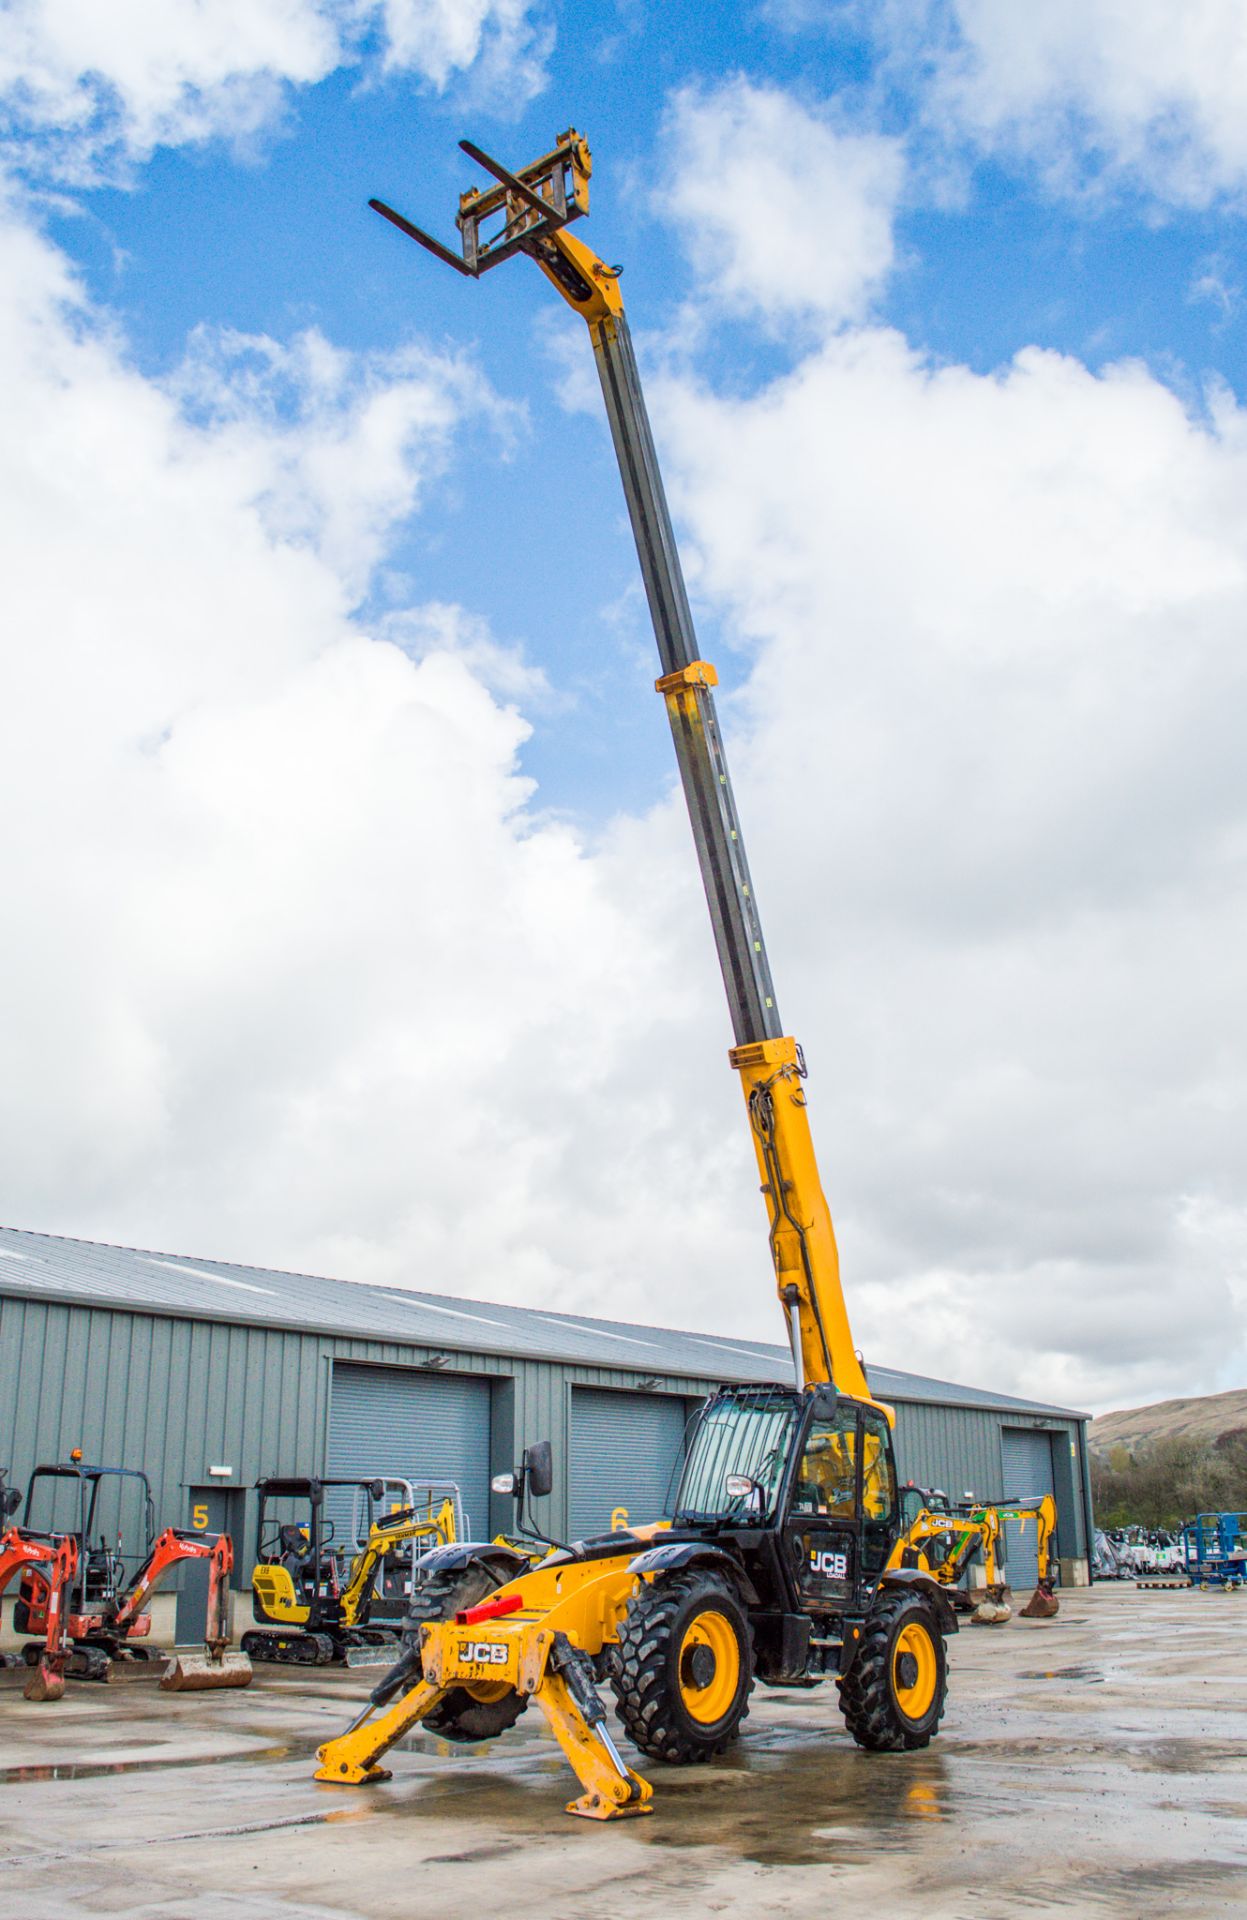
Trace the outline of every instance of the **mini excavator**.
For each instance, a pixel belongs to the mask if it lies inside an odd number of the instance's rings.
[[[24,1684],[24,1697],[36,1701],[58,1700],[64,1693],[65,1644],[62,1627],[64,1603],[77,1567],[77,1547],[72,1535],[38,1532],[11,1524],[0,1530],[0,1597],[17,1574],[36,1573],[46,1586],[44,1646],[35,1649],[35,1663]],[[21,1491],[7,1485],[7,1470],[0,1470],[0,1521],[8,1521],[21,1505]],[[0,1655],[0,1665],[24,1664],[22,1655]]]
[[[43,1556],[26,1550],[13,1617],[14,1631],[30,1636],[23,1655],[35,1672],[26,1689],[27,1698],[49,1700],[62,1697],[65,1676],[107,1682],[113,1662],[147,1661],[151,1614],[143,1610],[160,1580],[178,1565],[206,1560],[209,1573],[204,1653],[175,1652],[167,1661],[158,1685],[170,1692],[247,1687],[253,1675],[249,1659],[229,1649],[228,1582],[234,1558],[229,1537],[167,1528],[156,1536],[150,1484],[141,1470],[88,1465],[76,1449],[69,1463],[36,1466],[28,1488],[21,1540],[23,1551],[43,1541]],[[100,1533],[97,1545],[90,1544],[99,1519],[101,1490],[129,1483],[141,1502],[145,1546],[141,1560],[129,1570],[120,1549]],[[35,1534],[29,1527],[37,1497],[67,1486],[74,1505],[74,1525],[61,1534]],[[3,1546],[0,1542],[0,1585],[3,1581]]]
[[[609,1681],[622,1724],[642,1754],[673,1765],[705,1762],[736,1740],[755,1683],[802,1687],[833,1677],[850,1734],[863,1749],[896,1752],[925,1747],[937,1731],[947,1695],[945,1637],[958,1629],[945,1587],[921,1567],[889,1566],[903,1525],[893,1450],[893,1413],[873,1398],[850,1333],[834,1234],[810,1135],[804,1055],[781,1021],[714,704],[715,668],[700,657],[615,269],[567,230],[588,209],[591,160],[586,140],[571,130],[535,163],[514,174],[468,141],[460,144],[493,183],[463,194],[458,211],[461,257],[379,200],[370,204],[396,228],[464,276],[476,279],[517,253],[529,257],[589,329],[660,655],[658,690],[668,714],[735,1035],[729,1062],[738,1073],[764,1197],[774,1278],[792,1352],[792,1384],[724,1386],[705,1403],[693,1431],[671,1519],[554,1549],[533,1566],[506,1565],[495,1546],[437,1549],[422,1564],[438,1590],[434,1617],[416,1610],[409,1644],[345,1733],[319,1749],[318,1781],[354,1785],[388,1778],[381,1758],[419,1722],[453,1740],[501,1734],[535,1700],[583,1787],[566,1811],[595,1821],[650,1813],[653,1788],[619,1753],[597,1685]],[[548,1460],[528,1453],[516,1477],[534,1493],[548,1483]]]
[[[351,1559],[333,1545],[333,1522],[325,1514],[325,1491],[362,1493],[374,1504],[385,1496],[385,1481],[269,1476],[256,1482],[259,1498],[257,1562],[252,1575],[253,1611],[266,1627],[244,1632],[240,1646],[251,1658],[268,1663],[312,1665],[362,1665],[388,1661],[400,1645],[399,1623],[378,1623],[377,1584],[388,1562],[405,1551],[455,1542],[458,1531],[454,1488],[420,1490],[427,1496],[418,1503],[410,1487],[411,1503],[371,1522],[366,1539]]]
[[[1020,1617],[1050,1619],[1060,1611],[1054,1586],[1060,1572],[1056,1553],[1056,1505],[1051,1494],[1024,1499],[1007,1506],[991,1506],[966,1499],[954,1505],[945,1495],[906,1485],[901,1497],[909,1517],[888,1564],[927,1569],[946,1591],[954,1606],[977,1624],[1004,1624],[1012,1615],[1012,1599],[1005,1572],[1005,1523],[1015,1523],[1023,1536],[1028,1522],[1036,1524],[1037,1584]],[[976,1594],[959,1585],[972,1564],[981,1557],[985,1573],[986,1589]]]

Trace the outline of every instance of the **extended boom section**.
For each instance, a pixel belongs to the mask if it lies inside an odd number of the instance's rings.
[[[571,129],[538,161],[514,174],[467,140],[460,146],[498,182],[485,193],[473,188],[459,200],[463,260],[379,200],[371,205],[427,249],[474,278],[517,251],[529,254],[589,329],[662,668],[656,687],[665,700],[736,1043],[730,1059],[741,1076],[770,1222],[770,1245],[800,1386],[830,1381],[857,1398],[872,1397],[849,1329],[834,1233],[810,1138],[800,1048],[784,1034],[714,701],[715,668],[699,657],[689,600],[619,285],[620,269],[609,266],[566,228],[588,210],[592,165],[587,142]]]

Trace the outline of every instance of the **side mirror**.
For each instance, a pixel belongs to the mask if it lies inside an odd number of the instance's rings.
[[[552,1444],[548,1439],[526,1449],[523,1461],[529,1492],[532,1497],[544,1497],[551,1492],[553,1485],[553,1471]]]
[[[22,1496],[20,1490],[16,1488],[4,1488],[0,1496],[0,1517],[6,1517],[16,1511],[21,1503]]]
[[[374,1478],[368,1485],[368,1491],[373,1503],[380,1503],[385,1497],[385,1482],[379,1478]]]

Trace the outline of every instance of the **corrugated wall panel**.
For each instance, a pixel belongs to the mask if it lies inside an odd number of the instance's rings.
[[[1052,1437],[1047,1431],[1021,1430],[1006,1426],[1000,1430],[1005,1497],[1010,1501],[1055,1493],[1053,1476]],[[1037,1529],[1033,1523],[1007,1522],[1005,1527],[1007,1568],[1010,1581],[1017,1586],[1032,1587],[1038,1578]]]
[[[683,1397],[629,1393],[577,1386],[571,1387],[570,1494],[570,1530],[574,1539],[610,1531],[613,1513],[622,1509],[626,1521],[641,1522],[659,1519],[668,1511],[667,1494],[673,1472],[683,1455],[685,1404]]]
[[[490,1497],[491,1390],[488,1378],[431,1373],[411,1368],[384,1368],[336,1362],[333,1370],[328,1471],[331,1476],[391,1475],[413,1481],[452,1481],[458,1488],[469,1538],[488,1537]],[[339,1540],[349,1538],[350,1502],[344,1490],[334,1495],[330,1510]]]

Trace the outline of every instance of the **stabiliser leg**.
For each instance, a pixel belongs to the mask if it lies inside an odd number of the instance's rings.
[[[423,1678],[420,1647],[409,1647],[373,1690],[363,1710],[342,1735],[317,1750],[318,1767],[312,1777],[325,1784],[358,1785],[390,1779],[390,1771],[377,1764],[391,1746],[431,1711],[448,1689],[438,1680]]]
[[[605,1724],[591,1725],[580,1711],[564,1679],[550,1673],[535,1696],[554,1735],[585,1791],[565,1807],[574,1816],[601,1821],[651,1813],[652,1787],[625,1765]]]
[[[440,1685],[422,1680],[387,1711],[374,1719],[375,1710],[370,1703],[363,1718],[354,1723],[344,1734],[320,1747],[317,1752],[318,1766],[313,1776],[319,1782],[338,1785],[357,1785],[391,1779],[390,1771],[377,1763],[391,1746],[431,1711],[448,1690]]]
[[[588,1661],[561,1632],[555,1632],[546,1655],[545,1670],[534,1694],[560,1747],[585,1791],[566,1806],[567,1813],[587,1819],[606,1820],[651,1813],[652,1786],[628,1767],[616,1748]]]

